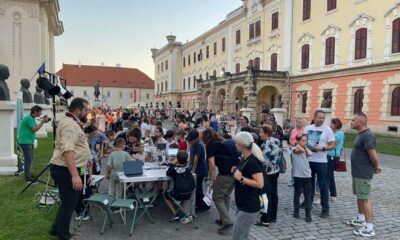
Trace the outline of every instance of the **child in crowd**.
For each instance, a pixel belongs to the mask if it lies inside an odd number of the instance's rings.
[[[179,150],[184,151],[188,150],[187,149],[187,144],[185,139],[186,133],[187,132],[183,130],[179,130],[176,135],[175,137],[177,142],[179,146]]]
[[[168,130],[166,133],[165,137],[167,141],[166,146],[166,147],[167,152],[171,144],[175,143],[175,136],[173,131],[172,130]]]
[[[139,152],[135,154],[132,155],[132,159],[134,160],[138,160],[143,162],[144,164],[146,155],[144,151],[144,144],[140,144],[139,147]]]
[[[166,203],[168,207],[172,212],[174,217],[176,217],[172,220],[179,220],[179,216],[175,216],[177,215],[177,211],[175,207],[171,198],[172,197],[177,200],[180,201],[188,200],[191,196],[191,193],[181,193],[177,192],[178,186],[177,188],[177,183],[176,181],[178,174],[186,174],[188,155],[186,151],[179,151],[177,155],[177,158],[173,161],[171,166],[168,169],[166,174],[172,178],[174,182],[174,184],[173,189],[165,192],[163,196]],[[190,170],[189,173],[190,175]]]
[[[115,150],[114,145],[114,143],[116,136],[115,132],[112,130],[108,130],[105,134],[106,137],[104,149],[104,156],[108,156],[111,152]]]
[[[115,143],[116,149],[116,150],[111,153],[108,158],[107,166],[106,179],[111,181],[110,182],[108,190],[108,194],[112,197],[117,198],[121,198],[122,194],[121,185],[118,178],[118,174],[116,173],[123,171],[123,162],[127,161],[132,160],[132,157],[126,152],[124,150],[126,146],[126,142],[123,138],[118,138]]]
[[[301,193],[303,192],[305,200],[306,222],[312,222],[311,213],[311,193],[312,189],[311,180],[311,170],[309,164],[308,157],[312,155],[312,153],[307,147],[307,134],[301,134],[296,137],[298,144],[292,148],[292,152],[291,157],[293,162],[292,165],[294,181],[294,213],[292,217],[299,218],[300,198]]]

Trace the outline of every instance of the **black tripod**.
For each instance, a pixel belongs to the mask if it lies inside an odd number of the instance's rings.
[[[41,175],[47,171],[49,169],[50,165],[51,164],[48,164],[28,185],[20,192],[23,193],[33,184],[37,182],[44,183],[42,184],[47,184],[53,187],[57,187],[55,185],[49,184],[48,183],[48,182],[43,181],[40,179]],[[53,95],[52,98],[52,102],[53,118],[52,122],[53,134],[53,151],[55,146],[56,130],[57,126],[56,125],[56,108],[55,95]],[[53,84],[55,84],[55,77],[52,73],[50,76]]]

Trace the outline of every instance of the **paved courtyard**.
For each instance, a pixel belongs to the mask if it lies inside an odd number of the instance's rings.
[[[288,187],[288,174],[282,174],[279,178],[279,205],[277,222],[268,227],[253,226],[250,233],[251,239],[359,239],[352,233],[353,227],[346,226],[344,221],[355,216],[356,212],[356,200],[351,191],[351,179],[350,172],[345,173],[336,173],[336,180],[338,191],[338,200],[330,203],[330,218],[326,219],[319,218],[320,206],[313,206],[313,223],[306,223],[303,210],[300,219],[295,219],[291,216],[293,209],[292,199],[293,195],[293,188]],[[382,174],[374,176],[372,198],[374,202],[374,220],[376,235],[375,239],[400,239],[400,166],[400,160],[394,157],[381,155],[383,169]],[[169,222],[170,214],[161,198],[156,201],[156,207],[150,210],[155,219],[154,225],[145,217],[138,222],[133,238],[138,239],[231,239],[231,235],[217,235],[218,226],[213,223],[218,215],[214,207],[209,213],[199,214],[194,224],[182,225],[179,230],[175,230],[178,224]],[[103,236],[99,234],[103,219],[99,211],[94,209],[94,222],[84,222],[80,228],[73,227],[77,233],[78,239],[129,239],[129,226],[124,226],[120,217],[113,215],[114,222],[113,229],[107,228]],[[233,201],[231,216],[235,216],[235,207]],[[104,181],[101,188],[106,186],[108,182]]]

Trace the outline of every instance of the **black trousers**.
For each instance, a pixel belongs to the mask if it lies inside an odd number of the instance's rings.
[[[266,181],[263,183],[267,186],[265,186],[265,190],[268,198],[268,206],[267,213],[262,213],[261,220],[263,222],[267,222],[269,223],[273,221],[276,221],[277,216],[278,200],[278,182],[279,172],[277,172],[277,173],[266,175]]]
[[[70,224],[72,215],[74,210],[77,205],[79,198],[82,192],[73,190],[72,185],[72,178],[69,172],[67,167],[65,167],[54,165],[50,165],[50,171],[51,175],[55,182],[58,187],[60,197],[61,201],[61,205],[58,210],[56,217],[52,225],[50,232],[57,233],[58,239],[62,240],[71,238],[71,234],[69,232]]]
[[[300,199],[301,193],[304,193],[305,203],[305,208],[307,209],[311,209],[311,203],[312,183],[312,179],[310,178],[304,178],[294,177],[294,196],[293,201],[295,210],[299,210],[300,204]]]
[[[333,157],[328,155],[327,157],[328,161],[328,175],[327,182],[329,186],[329,190],[331,198],[332,197],[337,197],[337,193],[336,188],[335,179],[334,175],[336,164],[340,159],[340,157]]]

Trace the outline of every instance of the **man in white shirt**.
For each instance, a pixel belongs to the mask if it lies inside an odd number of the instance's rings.
[[[307,147],[314,153],[309,158],[312,175],[312,192],[311,201],[313,201],[315,190],[315,179],[316,175],[320,189],[321,202],[322,210],[320,217],[323,218],[327,218],[329,215],[329,189],[327,181],[327,172],[328,168],[327,157],[327,151],[335,149],[335,137],[333,132],[330,127],[324,124],[326,113],[322,110],[317,110],[314,115],[314,124],[307,126],[304,131],[308,138],[307,143]]]
[[[144,117],[143,121],[140,127],[142,137],[145,138],[149,138],[151,133],[152,128],[151,127],[149,123],[150,123],[148,118],[146,117]]]

